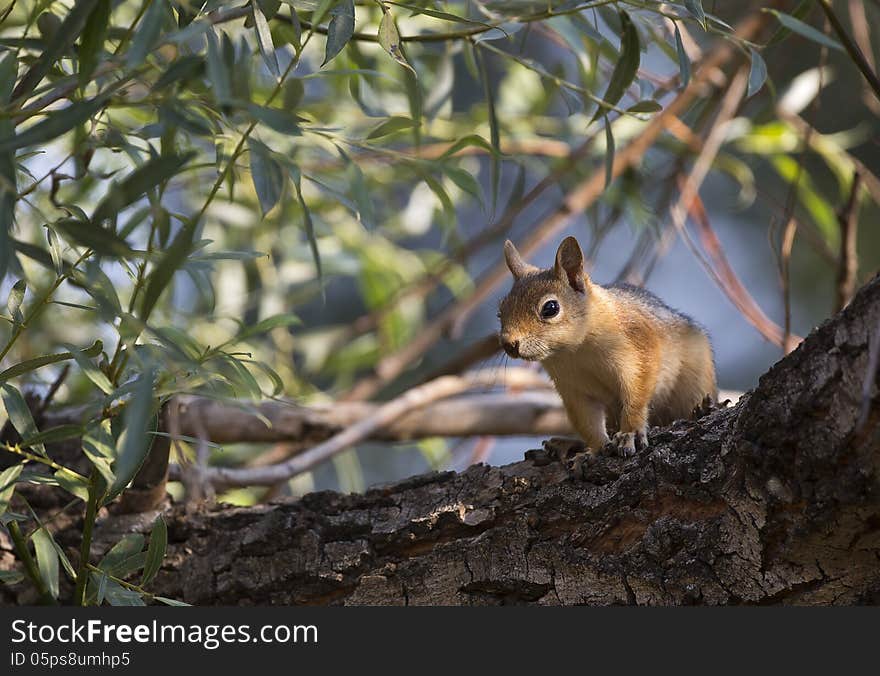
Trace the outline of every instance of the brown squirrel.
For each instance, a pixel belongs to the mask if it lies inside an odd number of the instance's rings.
[[[582,251],[575,237],[568,237],[558,247],[554,268],[542,270],[525,262],[509,239],[504,246],[505,260],[514,277],[513,287],[500,304],[501,346],[512,357],[541,362],[556,386],[572,424],[592,454],[608,446],[624,456],[634,455],[636,448],[647,447],[647,425],[666,425],[677,419],[689,417],[708,395],[711,401],[718,400],[712,348],[706,332],[689,317],[668,307],[649,291],[627,284],[603,286],[593,282],[585,271]],[[556,438],[544,443],[546,448],[563,456],[585,444]],[[609,439],[606,425],[617,432]]]

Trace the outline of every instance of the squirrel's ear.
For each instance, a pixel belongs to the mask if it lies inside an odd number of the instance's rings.
[[[570,236],[562,242],[557,250],[555,268],[556,274],[561,280],[565,281],[574,289],[582,293],[585,293],[585,278],[583,253],[576,239]]]
[[[515,278],[520,278],[526,275],[537,271],[537,268],[525,262],[522,258],[512,242],[506,239],[504,246],[504,253],[506,262],[508,267]]]

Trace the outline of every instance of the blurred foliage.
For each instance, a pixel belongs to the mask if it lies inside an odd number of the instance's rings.
[[[86,559],[75,570],[36,515],[8,510],[16,482],[56,483],[86,505],[85,553],[96,511],[124,490],[142,463],[156,431],[160,403],[178,392],[245,401],[278,395],[320,398],[341,391],[380,357],[407,344],[424,324],[436,299],[454,299],[472,290],[468,264],[479,252],[468,239],[522,197],[526,177],[547,175],[559,160],[558,143],[571,147],[596,134],[592,155],[559,180],[563,190],[613,158],[692,77],[691,57],[717,39],[731,41],[750,64],[747,108],[733,122],[713,167],[735,182],[739,209],[761,196],[757,168],[771,168],[785,184],[796,184],[797,213],[830,252],[838,246],[836,207],[847,195],[855,166],[847,150],[865,141],[865,127],[812,135],[808,149],[792,121],[835,77],[815,62],[770,82],[766,53],[797,40],[838,53],[842,45],[811,23],[812,2],[800,2],[788,13],[774,11],[777,30],[766,47],[736,39],[730,26],[745,10],[738,5],[725,20],[710,2],[504,0],[497,2],[255,0],[249,3],[85,0],[11,1],[0,8],[0,286],[7,303],[0,313],[0,381],[7,418],[21,439],[2,443],[23,460],[0,474],[0,509],[28,576],[47,600],[58,599],[61,570],[76,583],[75,603],[141,604],[164,551],[164,523],[157,521],[147,548],[141,536],[128,536],[94,566]],[[657,178],[692,149],[669,135],[630,173],[606,186],[602,207],[637,230],[658,229]],[[56,399],[86,405],[82,424],[38,431],[22,393],[28,387],[44,393],[66,363],[72,368]],[[93,468],[89,477],[53,464],[44,444],[80,437]],[[334,463],[341,484],[350,491],[365,487],[357,454],[347,452]],[[682,118],[696,128],[711,116],[718,96],[699,100]],[[799,170],[805,151],[836,179],[814,181]],[[420,448],[431,465],[448,462],[447,445],[426,441]],[[400,295],[436,275],[440,293]],[[380,320],[360,331],[355,320],[373,312]],[[461,213],[481,214],[480,223],[461,223]],[[29,470],[35,464],[50,467],[49,475]],[[139,569],[143,580],[126,582]]]

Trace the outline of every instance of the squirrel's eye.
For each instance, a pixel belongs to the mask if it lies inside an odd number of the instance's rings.
[[[547,300],[543,305],[540,311],[540,316],[544,319],[548,319],[553,317],[557,315],[560,311],[560,307],[558,301],[554,300]]]
[[[499,310],[496,314],[497,318],[501,319],[501,311]]]

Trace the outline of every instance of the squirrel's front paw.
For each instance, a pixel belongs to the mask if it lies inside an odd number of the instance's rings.
[[[612,438],[603,450],[611,454],[614,454],[624,458],[633,457],[636,453],[637,448],[646,448],[648,444],[647,439],[647,435],[645,430],[640,430],[637,432],[617,432]]]
[[[586,448],[586,444],[582,440],[568,437],[553,437],[542,442],[542,446],[547,453],[562,462],[572,455],[583,452]]]

